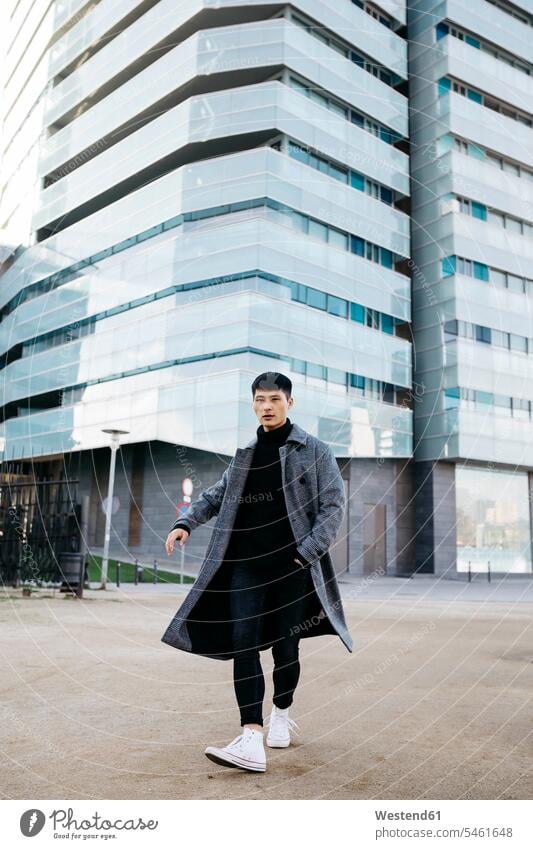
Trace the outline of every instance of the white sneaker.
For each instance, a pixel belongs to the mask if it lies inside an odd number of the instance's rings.
[[[266,756],[263,739],[263,732],[247,727],[243,727],[242,733],[223,748],[208,746],[205,750],[205,755],[211,760],[218,764],[226,766],[261,772],[266,770]]]
[[[288,716],[289,708],[281,709],[273,705],[270,717],[267,721],[269,728],[267,739],[267,744],[269,747],[280,748],[287,747],[291,744],[290,732],[292,731],[298,735],[297,728],[300,728],[295,721]]]

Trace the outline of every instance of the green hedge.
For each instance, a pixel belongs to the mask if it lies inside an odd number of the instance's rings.
[[[101,579],[101,568],[102,558],[99,556],[89,555],[88,560],[88,573],[90,582],[99,582]],[[121,561],[120,574],[120,583],[134,583],[134,574],[135,564]],[[180,575],[160,568],[158,561],[157,580],[158,583],[181,583]],[[153,583],[153,564],[141,563],[143,567],[142,583]],[[108,583],[116,583],[116,559],[108,559]],[[193,583],[194,578],[185,575],[183,583]]]

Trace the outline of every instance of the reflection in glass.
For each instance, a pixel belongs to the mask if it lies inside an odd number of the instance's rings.
[[[489,560],[491,572],[532,572],[531,540],[527,473],[507,472],[469,467],[465,468],[456,467],[457,552],[457,571],[466,572],[470,561],[472,572],[487,572]]]

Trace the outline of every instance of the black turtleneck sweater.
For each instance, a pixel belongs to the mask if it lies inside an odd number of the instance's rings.
[[[291,421],[287,418],[284,425],[266,432],[261,424],[257,429],[257,442],[251,464],[239,503],[233,529],[224,559],[229,562],[244,563],[258,567],[291,564],[296,553],[296,543],[288,517],[282,482],[279,446],[284,445],[292,427]]]

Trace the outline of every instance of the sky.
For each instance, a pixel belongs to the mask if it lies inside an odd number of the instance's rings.
[[[0,171],[1,173],[2,152],[3,148],[2,141],[2,120],[3,112],[2,108],[4,80],[4,65],[5,43],[5,39],[7,28],[7,11],[5,2],[0,2]]]
[[[9,4],[3,0],[0,0],[0,175],[2,170],[2,157],[3,145],[2,141],[3,121],[3,110],[2,106],[3,102],[4,74],[5,68],[4,58],[5,52],[5,40],[7,32],[8,9]],[[0,241],[1,239],[1,230],[0,232]]]

